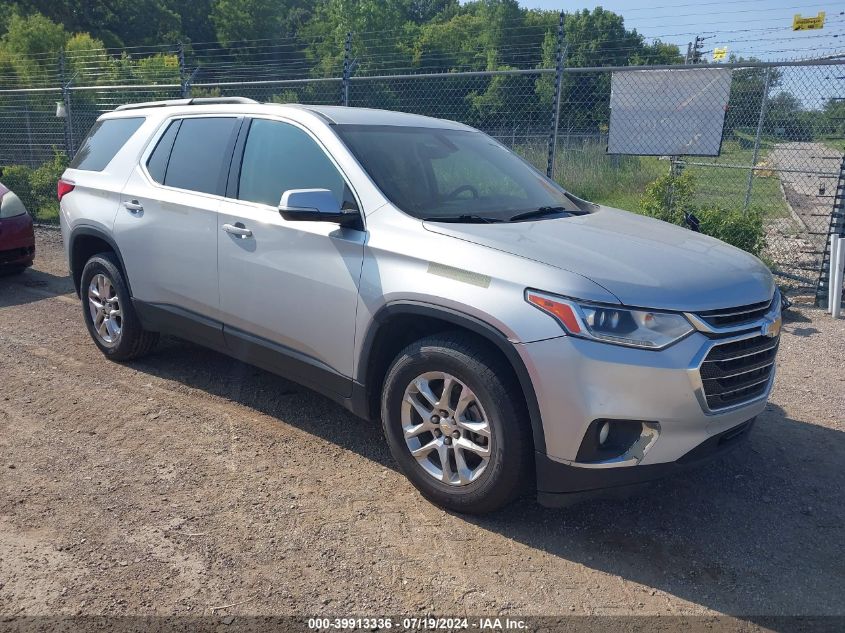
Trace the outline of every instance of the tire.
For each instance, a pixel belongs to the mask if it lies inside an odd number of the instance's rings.
[[[16,276],[20,275],[26,270],[27,266],[11,266],[4,268],[0,268],[0,277],[9,277]]]
[[[104,252],[92,256],[84,266],[81,277],[80,290],[83,318],[93,341],[107,358],[116,361],[127,361],[141,357],[151,351],[158,341],[158,333],[144,330],[132,303],[130,294],[122,273],[115,257],[112,253]],[[93,306],[97,304],[107,306],[110,315],[108,319],[97,318]],[[111,300],[104,303],[98,298],[101,294]],[[103,281],[107,282],[107,289]]]
[[[402,471],[425,498],[440,506],[460,513],[479,514],[494,511],[510,503],[523,493],[532,479],[533,442],[522,393],[510,367],[473,338],[457,333],[445,333],[424,338],[409,345],[394,360],[387,373],[382,394],[381,413],[384,432],[392,454]],[[448,404],[438,411],[445,417],[425,421],[423,415],[437,410],[448,399]],[[450,378],[449,399],[442,397]],[[472,402],[461,411],[462,398]],[[405,429],[412,429],[413,436],[406,440]],[[444,454],[448,468],[442,468]],[[486,463],[482,450],[486,448]]]

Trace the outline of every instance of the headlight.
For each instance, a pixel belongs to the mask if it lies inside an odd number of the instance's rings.
[[[27,213],[26,209],[16,194],[10,191],[5,191],[7,192],[0,197],[0,219],[15,217]]]
[[[599,305],[576,301],[535,291],[528,290],[525,295],[527,301],[555,318],[569,335],[625,346],[652,349],[661,349],[674,343],[691,333],[694,329],[684,316],[680,314]]]

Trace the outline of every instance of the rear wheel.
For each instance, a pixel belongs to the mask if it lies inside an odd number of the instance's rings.
[[[522,395],[509,367],[482,345],[457,334],[434,335],[411,344],[398,355],[387,373],[382,400],[382,419],[389,446],[402,471],[425,497],[437,504],[459,512],[478,513],[493,511],[511,502],[523,491],[530,480],[531,451],[531,434],[522,403]]]
[[[149,352],[155,345],[158,340],[158,333],[144,330],[132,304],[128,289],[115,257],[110,253],[101,253],[89,258],[82,272],[80,289],[84,319],[90,335],[105,356],[115,361],[125,361],[140,357]]]

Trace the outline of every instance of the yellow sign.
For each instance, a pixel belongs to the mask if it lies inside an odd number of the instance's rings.
[[[728,51],[727,47],[716,47],[713,51],[713,61],[720,61],[725,59]]]
[[[800,14],[794,14],[792,29],[794,31],[809,30],[822,29],[824,26],[825,12],[818,12],[818,16],[802,18]]]

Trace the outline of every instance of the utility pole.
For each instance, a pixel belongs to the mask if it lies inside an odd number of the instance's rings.
[[[677,155],[669,156],[670,172],[670,176],[667,205],[670,213],[674,206],[675,179],[681,175],[683,170],[683,165],[680,161]],[[700,52],[703,46],[703,40],[700,36],[696,35],[694,42],[688,42],[687,51],[684,64],[689,65],[697,63],[700,58]]]
[[[703,57],[704,50],[704,44],[707,39],[712,39],[713,36],[704,37],[700,36],[696,36],[693,42],[688,42],[687,52],[685,58],[685,65],[702,63],[705,61]]]
[[[692,59],[691,63],[697,64],[702,62],[702,54],[704,43],[704,37],[696,36],[692,49]]]

